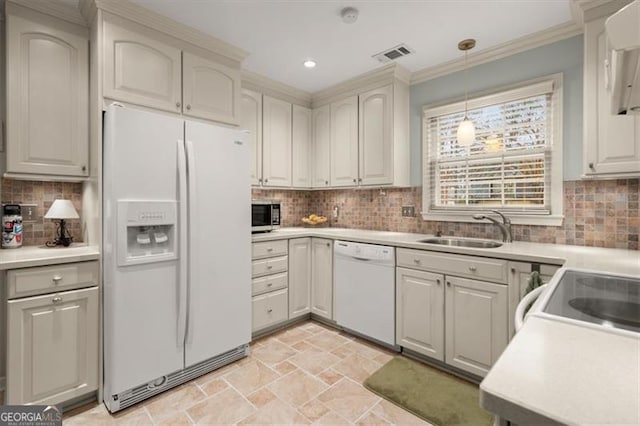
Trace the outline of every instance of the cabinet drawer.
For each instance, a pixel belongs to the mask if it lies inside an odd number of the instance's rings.
[[[443,273],[449,275],[472,278],[503,283],[507,284],[507,269],[505,260],[462,255],[458,255],[417,250],[405,249],[397,249],[397,266]]]
[[[288,240],[279,240],[275,241],[257,242],[252,244],[252,259],[257,259],[269,257],[280,256],[288,254]]]
[[[255,295],[280,289],[288,287],[288,275],[285,271],[285,273],[270,275],[258,278],[254,278],[252,281],[252,295]]]
[[[7,273],[8,295],[9,299],[67,290],[77,288],[94,286],[98,285],[99,269],[97,260],[89,262],[83,262],[10,270]]]
[[[288,316],[288,290],[285,289],[258,296],[253,297],[252,304],[252,331],[259,330],[287,320]]]
[[[279,257],[257,260],[252,261],[252,276],[256,277],[264,275],[273,274],[287,271],[288,257],[286,256]]]

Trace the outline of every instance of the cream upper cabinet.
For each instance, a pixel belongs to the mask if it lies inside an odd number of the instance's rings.
[[[240,125],[241,129],[249,131],[248,139],[251,149],[251,181],[252,185],[259,185],[262,181],[262,94],[246,89],[242,89],[241,102],[241,106]]]
[[[359,183],[363,185],[384,185],[393,183],[393,143],[393,86],[390,85],[359,94]]]
[[[311,110],[302,106],[294,105],[292,107],[292,186],[299,188],[310,188],[312,176],[310,164],[312,119]]]
[[[6,82],[7,98],[7,173],[54,176],[83,177],[89,174],[88,153],[89,139],[88,126],[88,53],[89,45],[87,29],[22,7],[8,1],[6,5],[7,22],[6,32],[7,78]]]
[[[312,238],[311,245],[312,272],[311,285],[311,312],[314,314],[330,320],[333,320],[333,251],[332,240],[319,238]]]
[[[312,128],[313,132],[311,158],[312,170],[312,187],[317,188],[324,188],[330,186],[331,160],[330,154],[331,136],[331,112],[330,105],[325,105],[312,111]]]
[[[335,187],[342,186],[353,186],[358,184],[358,96],[353,96],[340,101],[335,102],[330,105],[331,117],[331,142],[330,147],[331,169],[331,186]]]
[[[182,95],[181,56],[181,49],[163,42],[158,32],[147,29],[139,28],[135,30],[107,21],[104,26],[104,46],[103,93],[104,97],[173,112],[182,112],[181,99]]]
[[[484,377],[506,347],[508,340],[507,301],[508,289],[506,285],[496,284],[475,280],[446,276],[445,313],[445,355],[446,363],[476,375]]]
[[[51,405],[61,403],[97,390],[98,384],[98,336],[99,298],[97,286],[85,289],[68,291],[8,301],[7,323],[8,327],[7,340],[7,390],[5,404],[40,404]]]
[[[292,143],[292,104],[287,102],[264,95],[263,100],[263,147],[262,151],[263,159],[263,186],[290,187],[292,183],[291,163]]]
[[[232,124],[238,124],[240,112],[240,75],[239,70],[228,67],[184,51],[182,65],[184,114],[189,116]]]
[[[586,176],[607,178],[620,177],[635,177],[640,176],[640,115],[635,114],[625,115],[612,115],[608,94],[605,61],[607,57],[606,35],[604,29],[605,17],[585,23],[584,59],[584,172]]]
[[[289,319],[295,318],[309,313],[311,310],[311,273],[312,269],[311,254],[311,238],[298,238],[289,240],[289,285],[288,290],[289,300]]]
[[[548,283],[560,266],[555,265],[539,264],[535,267],[532,263],[509,261],[507,266],[509,271],[509,300],[508,304],[509,308],[508,320],[509,324],[509,339],[515,334],[515,313],[517,306],[520,301],[526,294],[526,290],[532,272],[537,268],[543,282]]]
[[[396,275],[396,343],[406,348],[444,362],[444,275],[403,268],[397,268]]]

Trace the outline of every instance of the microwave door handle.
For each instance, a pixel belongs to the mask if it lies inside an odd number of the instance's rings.
[[[184,347],[186,334],[187,318],[187,284],[188,276],[187,231],[188,220],[187,217],[187,167],[184,141],[179,140],[177,144],[178,156],[179,212],[179,227],[178,231],[179,237],[179,254],[178,301],[177,340],[177,347]]]

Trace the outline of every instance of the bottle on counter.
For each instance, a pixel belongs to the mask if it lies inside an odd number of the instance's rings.
[[[22,246],[23,240],[23,226],[22,222],[21,209],[20,205],[14,204],[7,204],[3,206],[2,227],[2,248],[18,248]]]

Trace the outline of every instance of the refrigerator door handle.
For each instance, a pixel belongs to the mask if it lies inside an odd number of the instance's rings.
[[[178,301],[177,342],[177,347],[183,347],[185,343],[187,320],[187,304],[188,264],[187,243],[188,233],[187,224],[188,224],[187,211],[188,196],[187,189],[187,162],[184,141],[178,139],[177,144],[178,155],[179,205],[179,227],[178,231],[179,237],[179,268],[178,291]]]
[[[191,275],[188,284],[188,295],[189,301],[187,321],[186,336],[186,344],[190,344],[192,340],[194,323],[193,319],[194,315],[193,301],[198,296],[194,293],[198,290],[192,287],[192,282],[195,277],[196,281],[198,278]],[[190,179],[188,185],[188,219],[189,223],[192,223],[192,217],[197,209],[193,204],[197,202],[196,195],[196,183],[194,179]],[[195,169],[195,161],[193,151],[193,144],[191,140],[186,140],[185,143],[187,169],[190,176],[196,176]],[[188,261],[189,271],[196,272],[196,270],[193,266],[194,259],[193,256],[189,256]],[[185,239],[185,244],[187,244],[186,237]],[[187,208],[185,204],[185,211]]]

